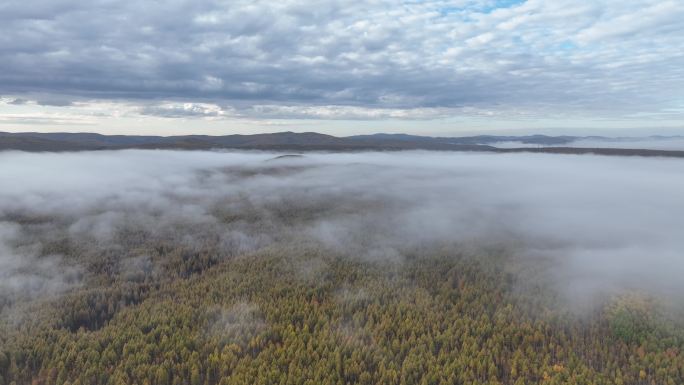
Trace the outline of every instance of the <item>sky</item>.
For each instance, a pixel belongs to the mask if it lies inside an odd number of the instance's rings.
[[[529,133],[626,136],[684,134],[684,3],[680,0],[599,0],[595,1],[547,0],[367,0],[274,1],[256,0],[179,0],[157,1],[109,0],[3,0],[0,4],[0,131],[68,131],[150,135],[202,134],[220,135],[286,131],[315,131],[339,136],[380,132],[398,132],[427,135],[522,134]]]

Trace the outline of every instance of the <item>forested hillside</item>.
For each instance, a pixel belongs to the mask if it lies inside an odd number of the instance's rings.
[[[429,384],[681,384],[684,379],[683,341],[680,335],[649,315],[653,305],[642,300],[624,299],[583,318],[554,308],[554,296],[542,287],[528,287],[521,293],[505,255],[462,256],[446,250],[435,255],[411,256],[402,265],[340,258],[312,247],[275,248],[224,260],[209,249],[195,254],[158,244],[151,251],[164,270],[102,275],[99,281],[50,303],[35,302],[21,309],[23,316],[4,325],[0,366],[4,383],[68,384]]]
[[[270,159],[267,155],[240,155],[236,158],[251,165],[239,167],[217,154],[224,166],[168,175],[126,180],[124,189],[113,183],[102,188],[102,198],[75,192],[71,199],[23,193],[27,199],[2,206],[0,249],[4,270],[0,275],[0,384],[175,384],[491,384],[678,385],[684,383],[684,328],[675,304],[641,287],[598,293],[573,301],[558,282],[561,268],[555,254],[533,254],[510,239],[510,232],[465,233],[476,225],[464,211],[453,217],[465,200],[455,192],[469,174],[455,166],[449,173],[418,169],[417,173],[369,164],[317,164],[305,158]],[[199,163],[190,155],[165,154],[164,164]],[[434,199],[441,213],[413,200],[410,190],[427,200]],[[445,186],[425,177],[453,175],[458,184]],[[455,204],[445,198],[431,198],[424,189],[439,193],[452,191]],[[445,219],[467,218],[469,227],[460,228]],[[500,205],[494,212],[498,219],[511,208]],[[130,154],[134,163],[158,170]],[[412,208],[417,210],[409,217],[398,215]],[[393,186],[392,192],[371,186]],[[586,276],[579,286],[590,284]],[[73,179],[68,188],[80,185]],[[55,165],[63,158],[50,158]]]

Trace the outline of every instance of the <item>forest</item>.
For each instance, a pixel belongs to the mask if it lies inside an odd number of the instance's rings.
[[[667,230],[681,188],[671,176],[681,165],[679,160],[647,160],[555,155],[437,154],[420,153],[347,155],[321,154],[286,157],[263,153],[121,151],[95,154],[1,154],[18,169],[0,172],[5,187],[0,196],[0,384],[147,384],[151,385],[204,384],[489,384],[678,385],[684,383],[684,321],[679,279],[681,250],[675,229]],[[660,195],[622,188],[658,168]],[[624,218],[617,214],[627,200],[637,207]],[[645,225],[660,231],[646,234]],[[539,191],[552,196],[546,202]]]

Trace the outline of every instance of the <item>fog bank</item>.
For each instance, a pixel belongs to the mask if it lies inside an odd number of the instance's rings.
[[[542,147],[565,147],[588,148],[606,148],[629,149],[663,150],[670,151],[684,151],[684,137],[647,137],[641,138],[636,137],[632,138],[582,138],[568,143],[548,145],[538,144],[530,144],[517,141],[509,141],[492,143],[491,145],[500,148]]]
[[[684,237],[680,236],[684,211],[684,160],[673,159],[536,154],[503,154],[420,152],[312,154],[299,158],[273,159],[282,154],[250,152],[125,151],[42,154],[13,152],[0,153],[0,279],[0,294],[31,295],[60,292],[78,284],[78,274],[97,268],[92,262],[84,264],[82,256],[97,253],[111,255],[119,270],[130,273],[131,261],[148,260],[139,250],[150,238],[193,250],[218,250],[219,258],[244,253],[281,242],[317,242],[331,252],[352,257],[401,261],[406,253],[442,244],[472,250],[501,249],[517,258],[544,261],[549,274],[563,294],[572,299],[589,299],[600,293],[638,290],[679,299],[684,288]]]

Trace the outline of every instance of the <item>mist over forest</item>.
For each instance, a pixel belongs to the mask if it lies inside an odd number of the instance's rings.
[[[307,0],[184,0],[158,1],[0,0],[0,385],[684,385],[684,1],[444,0],[397,1]]]
[[[184,247],[199,248],[211,241],[221,254],[235,255],[282,241],[315,242],[332,251],[355,258],[402,260],[402,254],[414,248],[454,245],[476,249],[501,248],[522,257],[544,258],[552,262],[551,274],[561,274],[569,296],[593,296],[599,290],[635,288],[677,295],[684,287],[678,273],[684,269],[684,261],[680,258],[684,243],[678,224],[684,214],[681,160],[521,154],[500,155],[420,152],[341,154],[321,153],[279,158],[275,153],[151,151],[51,154],[1,153],[0,199],[3,290],[56,292],[61,282],[74,284],[74,273],[83,268],[59,253],[48,253],[51,245],[67,242],[83,243],[83,247],[121,251],[121,259],[136,258],[126,241],[141,243],[147,238],[172,239]]]
[[[465,297],[464,281],[502,282],[496,308],[521,311],[519,322],[543,323],[558,317],[569,319],[573,328],[584,323],[604,325],[597,334],[623,338],[625,349],[641,349],[652,337],[670,349],[678,344],[677,333],[659,324],[678,325],[684,291],[681,229],[684,161],[680,159],[576,155],[427,152],[310,153],[299,155],[265,152],[125,150],[69,153],[0,152],[0,338],[0,342],[19,350],[35,346],[35,329],[67,338],[96,338],[151,305],[164,314],[175,307],[160,300],[206,284],[207,293],[229,284],[223,292],[173,300],[197,310],[201,344],[246,346],[272,337],[277,320],[260,298],[276,288],[302,284],[317,287],[318,302],[328,298],[344,313],[345,303],[392,304],[376,285],[380,282],[405,296],[420,295],[420,269],[429,269],[436,285],[444,274],[464,274],[454,293]],[[83,377],[73,364],[51,372],[51,359],[27,362],[24,355],[7,351],[2,365],[18,383],[33,377],[50,384],[73,380],[102,382],[137,381],[132,371],[106,370],[94,377]],[[162,380],[153,354],[149,378],[159,384],[192,377],[193,366],[177,373],[171,364],[164,364]],[[336,333],[362,339],[364,325],[341,320]],[[286,266],[266,288],[234,295],[243,285],[264,280]],[[506,365],[494,373],[462,378],[515,380]],[[217,383],[220,377],[198,362],[196,377],[207,383]],[[357,280],[341,274],[349,263],[359,269]],[[545,378],[541,367],[536,374],[525,375],[529,381]],[[642,378],[641,367],[634,366],[632,376]],[[489,298],[481,287],[476,301]],[[588,364],[598,374],[607,368]]]

